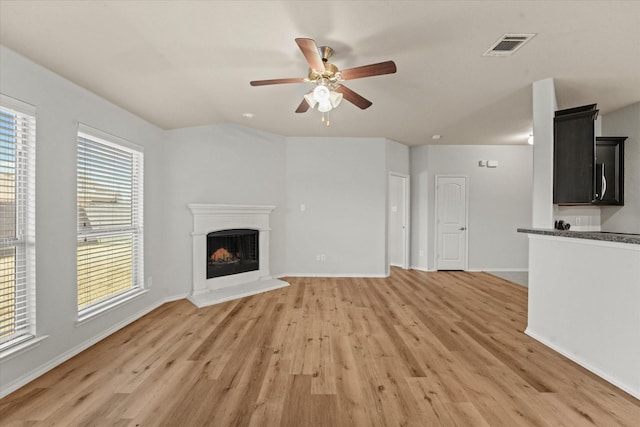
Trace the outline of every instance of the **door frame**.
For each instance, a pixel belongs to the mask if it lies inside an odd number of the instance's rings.
[[[403,183],[403,189],[402,193],[404,209],[404,218],[403,218],[405,226],[403,236],[403,251],[404,253],[402,265],[400,267],[406,270],[409,268],[410,250],[410,175],[396,172],[389,172],[387,184],[386,223],[387,229],[386,236],[387,246],[386,248],[387,254],[386,253],[387,267],[386,265],[387,277],[390,273],[390,253],[389,230],[390,191],[391,187],[390,183],[392,177],[402,178]]]
[[[435,220],[434,228],[435,232],[434,245],[434,269],[438,272],[438,259],[439,237],[438,197],[438,186],[440,178],[463,178],[465,181],[465,216],[467,224],[465,232],[466,236],[465,240],[464,255],[464,260],[463,271],[468,271],[469,251],[469,175],[447,174],[436,174],[434,182],[434,222]]]

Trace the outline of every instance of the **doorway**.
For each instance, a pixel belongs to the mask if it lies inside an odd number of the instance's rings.
[[[435,199],[436,209],[436,270],[468,270],[468,207],[467,176],[436,175],[436,195]]]
[[[389,174],[389,180],[388,227],[388,262],[390,266],[396,266],[405,269],[409,269],[409,217],[410,213],[409,198],[409,176],[393,172]]]

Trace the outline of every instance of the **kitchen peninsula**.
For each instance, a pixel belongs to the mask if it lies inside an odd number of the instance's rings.
[[[520,228],[518,232],[527,233],[529,238],[529,279],[528,324],[525,333],[574,361],[636,397],[640,399],[640,234],[549,230]]]

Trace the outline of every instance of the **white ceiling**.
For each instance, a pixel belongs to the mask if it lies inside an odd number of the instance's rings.
[[[287,136],[382,136],[410,145],[432,144],[524,144],[532,128],[531,83],[553,76],[560,108],[597,102],[602,115],[640,100],[640,1],[168,1],[0,1],[0,43],[164,129],[233,122]],[[308,65],[293,39],[305,36],[336,50],[331,62],[343,69],[389,60],[397,62],[397,74],[347,81],[346,85],[374,103],[367,111],[345,102],[331,114],[331,128],[321,125],[319,112],[293,113],[309,86],[305,84],[250,87],[251,80],[306,76]],[[481,56],[504,33],[538,33],[532,40],[508,59]],[[252,119],[243,118],[242,113],[256,114]],[[438,142],[430,137],[435,134],[443,135]]]

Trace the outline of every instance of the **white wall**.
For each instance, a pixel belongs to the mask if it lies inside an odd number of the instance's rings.
[[[165,233],[168,244],[166,250],[171,268],[167,270],[167,279],[177,293],[186,294],[192,290],[192,238],[193,217],[186,206],[190,203],[234,204],[257,205],[276,205],[271,217],[270,250],[270,273],[275,276],[285,271],[285,223],[286,215],[285,192],[285,137],[234,125],[213,125],[181,129],[167,132],[168,138],[165,149],[164,170],[166,175],[164,191],[166,222]]]
[[[531,226],[538,228],[552,228],[554,211],[553,200],[553,158],[554,124],[553,120],[555,112],[558,109],[553,78],[534,82],[532,87],[533,95],[533,130],[534,140],[533,163],[532,210],[532,219]]]
[[[571,225],[570,229],[576,231],[601,231],[601,206],[566,206],[554,205],[554,222],[557,220],[562,220]]]
[[[395,171],[408,173],[408,147],[382,138],[287,138],[239,126],[217,125],[169,131],[165,151],[166,193],[165,208],[167,218],[166,237],[171,244],[167,251],[172,267],[167,273],[167,279],[179,293],[189,293],[192,281],[191,236],[192,217],[185,205],[192,203],[252,204],[277,205],[272,217],[271,248],[271,272],[273,276],[292,275],[380,276],[385,274],[386,258],[386,228],[387,172],[391,167]],[[316,261],[318,255],[324,255],[324,261]],[[304,203],[305,211],[299,210]]]
[[[411,268],[422,270],[428,270],[429,248],[429,240],[428,227],[431,220],[429,216],[429,205],[434,202],[428,199],[429,178],[428,169],[428,154],[429,146],[419,146],[411,147],[410,158],[411,182],[411,257],[410,264]]]
[[[410,171],[410,150],[408,146],[391,140],[385,139],[386,161],[386,166],[387,172],[393,172],[401,174],[409,175]]]
[[[639,245],[561,237],[530,235],[530,259],[527,334],[640,399],[640,312],[639,308],[640,296],[640,249]]]
[[[469,177],[467,189],[469,193],[468,220],[469,270],[508,271],[528,270],[528,243],[525,235],[516,232],[516,228],[530,225],[532,212],[531,204],[532,180],[532,148],[528,146],[453,146],[437,145],[428,147],[427,164],[427,180],[429,184],[426,195],[428,202],[427,212],[428,244],[428,269],[435,269],[435,191],[434,184],[436,175],[465,175]],[[479,160],[496,160],[500,163],[498,168],[478,167]]]
[[[384,276],[386,271],[386,203],[387,197],[386,140],[382,138],[287,138],[286,182],[287,206],[287,245],[287,272],[292,275],[371,276]],[[318,255],[324,255],[324,261],[316,261]]]
[[[628,138],[625,142],[625,181],[624,196],[626,204],[622,207],[601,207],[602,230],[632,233],[640,233],[640,102],[639,102],[605,115],[602,120],[602,136],[627,136]]]
[[[165,222],[162,203],[164,182],[164,172],[162,166],[164,133],[158,128],[31,62],[4,47],[0,47],[0,91],[4,94],[36,106],[37,134],[36,163],[36,274],[37,334],[50,336],[37,347],[0,363],[0,395],[34,377],[68,357],[85,346],[145,312],[173,293],[169,283],[164,280],[165,265],[163,227]],[[145,215],[145,276],[153,276],[153,286],[148,293],[88,322],[76,326],[77,313],[76,298],[76,141],[78,121],[128,140],[143,147],[145,159],[144,189]]]

